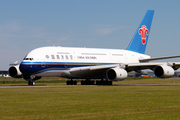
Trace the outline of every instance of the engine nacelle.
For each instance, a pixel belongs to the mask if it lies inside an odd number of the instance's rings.
[[[126,70],[119,68],[110,68],[112,69],[108,69],[106,73],[106,76],[108,80],[115,81],[121,81],[127,78],[127,74],[128,75]]]
[[[165,78],[172,77],[174,74],[174,69],[172,67],[165,65],[159,65],[161,66],[156,66],[154,70],[154,72],[155,76],[156,76],[160,78]]]
[[[15,65],[17,66],[11,66],[8,71],[9,71],[9,75],[14,78],[22,78],[22,74],[19,69],[19,65]]]

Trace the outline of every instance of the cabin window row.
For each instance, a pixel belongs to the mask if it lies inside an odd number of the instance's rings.
[[[65,60],[72,60],[73,58],[73,56],[71,55],[47,55],[45,56],[47,59],[51,59],[49,58],[54,59],[60,59],[58,60],[62,59],[61,60],[67,59]]]

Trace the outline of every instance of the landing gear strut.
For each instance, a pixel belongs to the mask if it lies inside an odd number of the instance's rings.
[[[30,79],[28,83],[28,85],[35,85],[35,81]]]

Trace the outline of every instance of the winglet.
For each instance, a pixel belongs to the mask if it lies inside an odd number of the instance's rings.
[[[128,50],[144,54],[146,49],[146,44],[147,46],[148,39],[150,32],[151,25],[154,13],[154,10],[147,10],[147,11],[141,23],[136,32],[129,45],[127,49],[125,50]]]

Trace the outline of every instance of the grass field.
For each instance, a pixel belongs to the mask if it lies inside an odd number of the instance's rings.
[[[127,79],[123,81],[113,82],[113,84],[128,84],[132,83],[130,84],[143,83],[180,83],[180,78],[173,78],[167,79],[151,78],[136,78],[135,80],[131,78],[127,78]],[[36,85],[66,85],[66,80],[69,80],[65,78],[60,79],[56,77],[44,77],[41,79],[36,81]],[[5,78],[6,77],[0,77],[0,86],[4,86],[8,85],[6,86],[13,85],[28,85],[28,81],[26,81],[22,78],[13,78],[9,77]],[[78,81],[79,86],[80,85],[80,81]],[[3,84],[4,83],[6,84]]]
[[[124,119],[131,120],[150,120],[154,119],[159,120],[180,120],[180,85],[144,86],[138,85],[140,86],[66,86],[34,87],[18,87],[0,88],[0,119],[11,119],[16,120],[27,119],[31,120],[38,119],[43,119],[47,120],[52,119],[63,119],[70,120],[93,119],[100,120],[98,119],[107,120],[111,119],[114,120]],[[150,80],[126,80],[118,83],[169,83],[179,82],[180,84],[180,79],[152,79]],[[40,84],[46,84],[44,83],[37,83]],[[57,83],[60,84],[65,84],[63,83]]]

